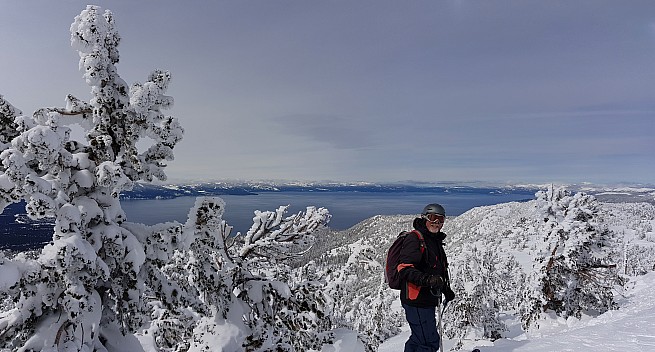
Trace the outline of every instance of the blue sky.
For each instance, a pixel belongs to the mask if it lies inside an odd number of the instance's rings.
[[[655,182],[655,4],[651,1],[300,1],[167,1],[100,1],[96,3],[114,13],[117,28],[121,36],[119,72],[128,83],[144,80],[153,68],[169,69],[174,76],[168,93],[175,98],[175,107],[166,113],[178,117],[187,132],[167,170],[171,180],[264,179],[359,181],[382,182],[412,180],[429,181],[562,182],[582,183]],[[87,99],[91,96],[78,68],[78,56],[70,46],[69,26],[88,2],[67,0],[0,0],[0,94],[27,115],[44,106],[62,106],[68,93]]]

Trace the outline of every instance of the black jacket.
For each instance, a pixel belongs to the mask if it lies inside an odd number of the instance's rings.
[[[430,233],[425,225],[425,219],[420,218],[416,218],[413,223],[413,227],[422,233],[425,243],[425,250],[421,254],[420,245],[420,241],[418,237],[415,233],[410,233],[404,240],[399,259],[400,265],[405,267],[398,272],[403,283],[401,287],[401,302],[408,305],[418,307],[434,307],[438,305],[442,294],[436,289],[420,286],[428,275],[437,275],[442,277],[445,283],[443,290],[450,290],[448,272],[447,270],[448,264],[445,252],[443,246],[443,241],[447,235],[442,232],[436,233]]]

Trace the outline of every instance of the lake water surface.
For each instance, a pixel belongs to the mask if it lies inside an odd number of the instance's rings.
[[[534,194],[523,190],[512,193],[469,193],[463,194],[407,192],[268,192],[255,195],[219,195],[226,203],[224,218],[228,224],[233,226],[235,231],[246,232],[252,223],[254,210],[271,211],[282,205],[289,205],[288,215],[304,210],[307,206],[326,207],[332,216],[329,226],[336,230],[346,229],[370,217],[377,215],[419,214],[425,205],[431,203],[441,203],[449,215],[459,215],[472,208],[479,206],[532,199]],[[194,204],[196,197],[179,197],[174,199],[156,200],[124,200],[122,205],[130,221],[149,225],[161,222],[175,220],[182,222],[186,221],[189,210]]]

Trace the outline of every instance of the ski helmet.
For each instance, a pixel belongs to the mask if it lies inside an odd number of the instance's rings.
[[[441,205],[436,203],[432,203],[425,206],[423,210],[422,215],[432,214],[436,214],[444,216],[446,215],[445,210]]]

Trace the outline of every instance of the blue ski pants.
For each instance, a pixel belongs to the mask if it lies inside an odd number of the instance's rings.
[[[402,304],[405,314],[411,330],[411,334],[405,345],[404,352],[435,352],[439,351],[439,346],[440,338],[435,315],[436,311],[435,307],[420,308]]]

